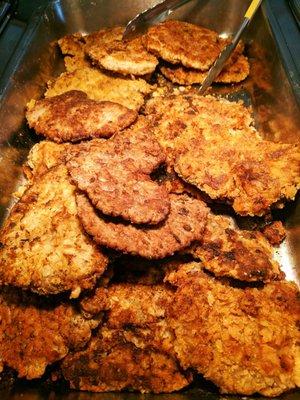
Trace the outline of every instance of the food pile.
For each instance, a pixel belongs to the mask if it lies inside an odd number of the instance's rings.
[[[145,35],[129,42],[122,42],[123,27],[107,28],[85,36],[78,33],[57,40],[64,57],[66,71],[49,83],[43,99],[29,101],[26,113],[28,124],[43,139],[31,149],[24,170],[27,180],[1,231],[0,266],[0,367],[2,371],[12,367],[20,378],[37,379],[50,373],[53,380],[67,382],[70,388],[97,392],[127,390],[158,393],[178,391],[189,386],[199,375],[214,383],[222,393],[275,396],[300,385],[299,318],[300,314],[299,289],[295,283],[286,281],[280,265],[273,257],[274,249],[285,239],[285,230],[281,222],[272,220],[272,210],[283,208],[286,201],[294,199],[300,186],[300,150],[298,145],[269,142],[263,139],[254,127],[251,110],[241,103],[210,95],[200,96],[193,87],[175,86],[201,83],[213,62],[227,42],[211,30],[180,21],[167,21],[149,29]],[[217,84],[240,82],[249,75],[249,65],[242,44],[237,49],[217,79]],[[237,216],[251,218],[260,217],[261,226],[251,230],[242,229],[236,224]]]

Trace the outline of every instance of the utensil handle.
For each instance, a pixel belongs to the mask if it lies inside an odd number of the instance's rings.
[[[244,16],[244,18],[246,18],[250,21],[252,19],[258,8],[262,2],[262,0],[253,0],[247,10]]]

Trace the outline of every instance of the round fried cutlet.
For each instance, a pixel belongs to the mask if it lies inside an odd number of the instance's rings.
[[[151,92],[151,87],[144,79],[132,79],[124,77],[118,77],[106,74],[98,69],[89,67],[83,67],[72,71],[63,73],[56,79],[48,83],[48,88],[45,93],[45,97],[51,97],[73,90],[78,90],[86,93],[90,99],[101,101],[109,101],[117,103],[134,110],[139,110],[144,103],[144,97]]]
[[[83,195],[77,195],[78,214],[85,229],[94,239],[98,243],[117,250],[151,259],[156,259],[163,258],[185,248],[193,242],[202,238],[207,219],[208,210],[204,203],[199,200],[193,199],[185,195],[170,195],[171,208],[170,213],[165,221],[156,226],[150,227],[140,227],[116,221],[109,220],[99,216],[87,198]]]
[[[168,157],[168,162],[172,165],[177,154],[184,150],[186,143],[196,135],[198,131],[209,129],[213,136],[221,136],[229,133],[235,136],[247,132],[247,135],[256,132],[249,129],[252,122],[251,111],[241,103],[232,102],[222,98],[218,98],[211,96],[202,96],[195,94],[179,94],[152,98],[147,103],[145,109],[145,114],[153,126],[153,132],[161,145],[166,150]]]
[[[10,285],[28,289],[41,294],[52,294],[71,290],[71,297],[78,297],[82,289],[91,288],[95,285],[97,278],[101,276],[107,266],[108,260],[99,249],[83,231],[77,215],[77,209],[75,201],[75,187],[70,183],[67,170],[64,165],[59,165],[48,172],[35,179],[33,185],[29,187],[20,200],[12,210],[1,232],[0,239],[1,244],[0,255],[0,282],[4,285]]]
[[[285,281],[273,282],[258,288],[247,287],[243,289],[229,285],[226,281],[219,280],[203,272],[200,265],[191,262],[175,272],[171,272],[166,280],[176,287],[167,315],[169,325],[173,330],[175,339],[174,344],[175,351],[182,367],[195,369],[207,379],[216,384],[222,393],[249,395],[257,393],[267,396],[276,396],[299,385],[298,367],[300,362],[299,339],[299,326],[300,304],[299,290],[295,283]]]
[[[185,67],[198,69],[204,71],[209,69],[219,54],[224,41],[219,39],[217,33],[213,31],[190,23],[172,20],[168,20],[150,28],[144,38],[144,43],[147,50],[166,61],[176,65],[180,63]]]
[[[284,273],[280,270],[280,266],[273,258],[273,249],[265,238],[261,232],[242,230],[235,228],[232,220],[228,217],[217,215],[209,214],[208,221],[203,237],[202,242],[194,245],[185,251],[202,261],[204,267],[217,276],[224,276],[234,278],[241,281],[253,282],[260,281],[266,282],[284,279]]]
[[[107,70],[127,75],[145,75],[153,72],[158,64],[158,61],[156,57],[148,52],[143,45],[141,36],[130,41],[122,41],[122,36],[124,31],[124,27],[115,27],[101,30],[92,34],[85,38],[86,42],[85,51],[94,63]]]
[[[164,185],[160,185],[151,179],[150,175],[159,165],[165,161],[165,155],[155,138],[147,127],[140,127],[139,121],[136,127],[123,132],[104,142],[92,141],[75,146],[69,151],[67,166],[72,179],[81,190],[85,191],[94,205],[106,215],[118,216],[137,224],[145,223],[150,224],[156,224],[165,219],[169,212],[170,206],[168,193]]]
[[[162,74],[168,79],[172,82],[183,85],[200,84],[203,82],[207,75],[207,72],[200,71],[195,69],[190,69],[180,66],[162,66],[160,69]],[[214,82],[221,83],[237,83],[242,81],[246,79],[250,71],[249,67],[249,63],[246,57],[242,55],[240,55],[235,62],[229,65],[224,67],[220,74],[215,78]]]
[[[120,104],[108,101],[96,101],[88,98],[83,91],[71,90],[60,95],[47,98],[36,101],[34,105],[31,104],[27,111],[26,116],[30,128],[34,128],[36,132],[58,143],[98,137],[108,137],[130,125],[137,117],[137,113]]]
[[[229,135],[221,137],[210,131],[208,137],[204,131],[190,139],[189,149],[178,156],[175,165],[176,172],[186,181],[193,184],[206,193],[212,198],[232,204],[233,208],[239,215],[260,216],[269,212],[271,207],[282,207],[284,200],[294,199],[297,191],[300,187],[300,150],[298,145],[275,143],[263,140],[255,136],[239,136]]]
[[[0,371],[5,365],[12,368],[17,372],[18,377],[30,379],[40,378],[44,373],[47,366],[64,358],[70,350],[75,350],[79,351],[91,339],[91,329],[95,328],[99,322],[92,319],[86,320],[72,305],[64,303],[56,304],[52,300],[47,302],[40,298],[23,294],[10,288],[2,289],[0,293],[0,313],[1,317],[0,332],[0,352],[1,356],[0,365]]]

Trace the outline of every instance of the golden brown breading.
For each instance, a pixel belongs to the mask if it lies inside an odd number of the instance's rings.
[[[297,145],[276,143],[263,140],[254,135],[240,136],[229,134],[222,136],[216,135],[214,131],[206,131],[197,132],[194,128],[190,136],[189,149],[178,157],[176,161],[175,170],[183,179],[196,186],[201,190],[208,194],[211,198],[229,202],[237,213],[241,215],[263,215],[270,211],[270,207],[282,207],[284,200],[294,199],[297,191],[300,187],[300,150]]]
[[[216,276],[225,276],[234,278],[243,281],[259,281],[268,282],[274,280],[284,279],[284,273],[280,270],[280,266],[273,258],[273,249],[265,238],[262,233],[255,231],[251,231],[241,230],[234,227],[233,221],[230,217],[220,216],[209,214],[208,221],[203,238],[202,242],[193,246],[186,250],[196,258],[201,260],[205,268],[210,271]]]
[[[65,56],[64,58],[64,62],[65,68],[67,72],[72,72],[78,69],[83,69],[87,67],[92,67],[91,63],[88,59],[74,56]]]
[[[186,67],[202,70],[208,70],[220,52],[221,46],[217,33],[211,30],[192,24],[185,22],[172,20],[168,20],[150,28],[144,38],[144,44],[148,50],[157,56],[173,64],[180,63]]]
[[[137,113],[120,104],[108,101],[97,101],[89,99],[83,91],[72,90],[56,96],[39,100],[34,103],[31,102],[26,113],[26,117],[30,128],[34,128],[36,132],[58,143],[69,141],[77,141],[83,139],[102,137],[109,137],[133,123],[137,117]]]
[[[84,36],[79,32],[73,34],[67,35],[59,39],[57,42],[60,48],[63,55],[67,55],[79,57],[84,57]]]
[[[97,214],[95,210],[87,198],[83,195],[77,195],[78,214],[85,229],[94,239],[99,244],[127,253],[140,256],[151,259],[157,259],[165,257],[190,245],[194,240],[201,240],[206,223],[208,211],[204,203],[199,200],[192,199],[184,195],[170,195],[171,210],[166,220],[157,226],[146,228],[145,226],[140,227],[116,221],[107,220]]]
[[[281,242],[285,239],[286,235],[286,231],[281,221],[275,221],[270,224],[264,227],[262,231],[263,234],[270,243],[274,246],[279,246]]]
[[[93,202],[106,214],[119,215],[136,223],[156,223],[165,218],[169,211],[169,200],[166,190],[150,179],[149,174],[166,159],[162,150],[147,128],[139,120],[133,128],[122,133],[105,142],[93,141],[73,147],[68,157],[68,167],[72,177],[81,189],[86,191]],[[91,178],[98,176],[96,180]],[[96,183],[101,181],[101,185]]]
[[[177,83],[182,85],[201,84],[207,76],[207,72],[200,71],[195,69],[189,69],[182,66],[176,66],[163,66],[159,69],[163,75],[173,83]],[[250,71],[248,59],[244,56],[240,55],[235,62],[224,67],[220,74],[215,78],[214,82],[221,83],[237,83],[242,81],[246,79]]]
[[[184,368],[193,367],[206,378],[212,381],[220,388],[221,392],[247,395],[258,393],[269,396],[274,396],[300,385],[299,367],[300,363],[299,338],[298,326],[300,313],[299,290],[294,283],[283,281],[270,283],[261,288],[251,288],[241,289],[232,287],[204,273],[197,263],[191,263],[170,274],[167,281],[177,287],[168,312],[168,321],[176,337],[174,344],[176,354]]]
[[[30,180],[34,177],[40,176],[47,172],[53,167],[61,164],[65,162],[65,157],[69,147],[70,147],[70,144],[58,144],[50,141],[44,140],[34,145],[29,152],[25,168],[26,177]]]
[[[185,147],[185,143],[191,139],[196,133],[202,129],[209,129],[217,137],[221,135],[229,133],[235,136],[240,134],[255,135],[255,130],[250,128],[252,121],[250,111],[242,104],[211,96],[200,96],[196,94],[181,94],[162,97],[156,97],[148,101],[144,111],[147,117],[154,126],[153,131],[158,140],[162,146],[168,153],[169,162],[172,164],[177,153],[182,151]]]
[[[165,154],[156,140],[147,127],[140,127],[138,122],[137,126],[125,131],[104,142],[90,141],[73,147],[68,156],[67,166],[72,179],[81,190],[86,192],[95,207],[107,215],[118,216],[137,224],[145,223],[150,224],[157,224],[166,218],[170,210],[170,203],[168,193],[165,187],[152,180],[149,175],[165,160]]]
[[[141,37],[126,42],[122,41],[122,36],[124,31],[124,27],[114,27],[112,28],[106,28],[92,34],[85,38],[86,42],[85,51],[94,63],[107,70],[108,70],[126,75],[145,75],[153,72],[155,69],[158,62],[157,58],[148,52],[143,45]]]
[[[129,338],[126,330],[110,329],[104,326],[91,341],[88,346],[87,349],[66,357],[62,364],[62,371],[65,379],[69,381],[71,388],[98,392],[113,391],[126,389],[133,390],[137,390],[142,393],[160,393],[176,391],[188,385],[191,381],[190,374],[186,374],[182,373],[175,360],[167,354],[153,347],[151,341],[151,337],[143,338],[138,338],[140,346],[136,346],[136,341],[133,333],[129,330]]]
[[[37,178],[14,207],[1,232],[0,241],[2,245],[0,251],[0,278],[1,284],[18,286],[24,288],[29,288],[33,291],[43,294],[51,294],[71,290],[71,297],[78,297],[82,289],[94,287],[97,278],[101,276],[106,267],[108,260],[84,232],[77,216],[77,209],[75,201],[75,187],[70,183],[66,167],[61,165],[52,169],[47,173]]]
[[[50,97],[64,93],[71,90],[77,90],[85,92],[90,99],[101,101],[111,101],[117,103],[134,110],[138,110],[144,103],[144,97],[151,92],[151,87],[147,82],[142,79],[134,79],[117,77],[106,74],[95,68],[86,67],[77,69],[71,72],[62,73],[56,80],[48,83],[48,88],[45,93],[45,97]]]
[[[95,391],[120,390],[125,388],[138,390],[142,392],[169,392],[177,390],[187,385],[191,380],[191,374],[182,372],[172,351],[174,337],[164,321],[165,311],[172,300],[172,292],[163,285],[151,286],[120,284],[104,288],[98,288],[94,295],[85,299],[80,303],[84,312],[89,317],[96,316],[103,311],[107,311],[106,324],[97,333],[85,350],[66,357],[62,365],[62,370],[65,378],[71,382],[71,387]]]
[[[71,306],[67,304],[53,305],[49,302],[45,305],[38,299],[34,297],[29,298],[17,292],[14,292],[9,289],[2,289],[0,295],[0,313],[1,317],[0,326],[0,352],[1,356],[0,369],[2,370],[4,366],[8,366],[16,370],[19,377],[25,377],[28,379],[32,379],[41,377],[45,371],[46,366],[64,358],[68,353],[70,349],[74,350],[78,350],[84,346],[89,340],[91,336],[91,329],[97,326],[99,323],[91,319],[88,321]]]

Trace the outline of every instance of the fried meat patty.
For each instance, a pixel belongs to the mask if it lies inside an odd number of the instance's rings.
[[[91,336],[91,329],[97,326],[98,322],[92,319],[87,320],[70,305],[66,304],[54,305],[47,304],[43,306],[43,302],[39,299],[31,297],[15,292],[10,289],[1,289],[0,296],[0,313],[1,317],[0,326],[0,371],[7,365],[17,371],[19,377],[30,379],[39,378],[44,374],[46,366],[64,358],[70,350],[78,350],[84,346],[89,340]]]
[[[208,73],[199,70],[188,68],[178,65],[173,66],[164,66],[160,67],[160,70],[163,75],[172,82],[183,85],[202,84]],[[239,55],[235,62],[224,67],[220,74],[215,78],[214,82],[227,84],[230,83],[237,83],[242,81],[246,79],[249,74],[250,70],[248,59],[243,55]]]
[[[134,110],[138,111],[144,103],[144,97],[151,92],[151,87],[144,79],[132,79],[124,77],[117,77],[106,74],[95,68],[87,67],[76,69],[70,72],[64,72],[55,80],[48,83],[48,88],[45,94],[46,99],[72,90],[78,90],[86,93],[89,99],[100,101],[109,101],[117,103]]]
[[[107,70],[126,75],[145,75],[153,72],[158,64],[157,58],[148,52],[143,45],[141,36],[130,41],[122,41],[122,36],[124,31],[124,27],[115,27],[103,29],[88,36],[84,39],[88,42],[85,47],[85,51],[94,63]]]
[[[269,212],[271,207],[282,207],[284,201],[294,199],[297,192],[300,187],[300,149],[298,145],[268,142],[252,135],[238,137],[231,134],[221,137],[213,132],[198,132],[194,129],[187,150],[177,157],[175,169],[181,178],[194,185],[214,199],[228,202],[238,214],[252,216],[256,215],[260,216]]]
[[[71,290],[71,297],[78,297],[82,289],[94,287],[97,278],[101,276],[109,262],[100,250],[84,232],[77,216],[77,209],[75,199],[75,188],[69,181],[67,170],[63,164],[52,169],[35,180],[33,185],[28,188],[20,200],[12,210],[2,229],[0,237],[1,246],[0,253],[0,282],[4,285],[11,285],[30,289],[41,294],[52,294]]]
[[[268,396],[276,396],[287,390],[300,386],[299,366],[300,361],[299,340],[299,318],[300,314],[299,291],[295,283],[283,281],[266,284],[263,288],[235,288],[204,273],[198,264],[192,263],[170,274],[167,281],[177,287],[168,312],[168,322],[176,338],[173,346],[183,368],[193,367],[206,378],[214,382],[220,389],[222,393],[231,393],[247,395],[258,393]]]
[[[274,280],[284,279],[284,274],[280,269],[279,265],[273,258],[273,250],[269,243],[261,232],[242,230],[235,228],[232,219],[224,216],[209,214],[205,232],[201,243],[193,245],[190,249],[186,250],[196,258],[201,260],[205,268],[217,276],[225,276],[234,278],[238,280],[251,282],[259,281],[268,282]]]
[[[26,164],[25,165],[25,172],[27,179],[31,180],[49,171],[53,167],[65,163],[66,153],[71,145],[67,143],[65,144],[58,144],[51,141],[43,140],[32,147],[28,155]]]
[[[250,128],[252,121],[250,110],[240,103],[232,102],[225,99],[218,98],[211,96],[202,96],[195,94],[181,94],[162,97],[155,97],[148,101],[145,108],[145,113],[151,124],[154,126],[153,131],[159,142],[167,152],[169,164],[173,164],[175,156],[184,150],[186,142],[193,138],[194,134],[194,129],[209,129],[213,132],[213,136],[217,136],[229,133],[235,136],[246,133],[250,135],[255,134],[255,130]]]
[[[161,23],[150,28],[144,38],[144,43],[147,50],[166,61],[176,65],[180,63],[185,67],[198,69],[203,71],[208,70],[220,53],[222,40],[219,39],[217,33],[211,30],[186,22],[172,20],[168,20]]]
[[[137,117],[136,111],[130,109],[120,104],[109,101],[96,101],[88,98],[86,94],[82,91],[72,90],[56,96],[42,99],[30,104],[27,111],[26,116],[30,128],[34,128],[36,132],[55,142],[77,141],[83,139],[102,137],[108,137],[132,124]]]
[[[152,171],[165,161],[165,154],[156,140],[147,127],[138,126],[123,132],[104,142],[92,141],[74,146],[68,156],[67,166],[72,179],[81,190],[86,192],[89,198],[95,207],[107,215],[118,216],[137,224],[145,223],[150,224],[156,224],[166,218],[170,209],[170,203],[168,193],[165,187],[152,180],[150,176]]]
[[[89,200],[83,195],[77,195],[78,214],[85,229],[93,238],[97,243],[123,252],[141,256],[150,259],[157,259],[165,257],[190,245],[194,240],[201,240],[206,223],[208,210],[204,203],[199,200],[192,199],[184,195],[170,195],[170,201],[171,207],[169,215],[163,222],[156,226],[148,227],[140,227],[116,221],[106,219],[102,216],[98,215]]]
[[[171,392],[182,388],[191,382],[191,374],[182,371],[172,351],[172,343],[173,337],[163,320],[167,306],[172,300],[172,292],[166,289],[163,285],[149,286],[121,284],[106,288],[98,288],[93,296],[83,300],[81,304],[84,313],[91,317],[104,311],[108,312],[106,324],[98,331],[85,350],[66,357],[62,365],[63,376],[70,382],[72,388],[99,392],[104,391],[130,389],[153,393]]]
[[[159,351],[176,361],[181,367],[181,371],[194,369],[216,384],[223,393],[236,393],[246,395],[257,393],[269,396],[274,396],[300,385],[299,372],[299,333],[298,328],[300,311],[299,290],[294,283],[283,281],[269,283],[260,288],[240,288],[230,285],[227,281],[219,280],[204,272],[199,263],[182,264],[164,279],[174,287],[161,285],[117,284],[104,288],[98,288],[94,294],[81,302],[81,308],[88,317],[95,317],[105,312],[105,329],[121,331],[123,344],[130,342],[136,351],[147,350],[149,345],[152,351]],[[64,373],[65,377],[73,382],[77,382],[73,387],[88,386],[90,390],[104,390],[103,382],[116,385],[116,373],[110,374],[100,367],[106,364],[101,345],[103,338],[100,331],[94,347],[90,347],[84,352],[78,353],[84,357],[68,356],[67,369]],[[123,361],[124,350],[111,363],[122,360],[121,368],[122,372],[121,376],[131,376],[131,355],[127,366]],[[147,390],[158,390],[148,386]],[[91,382],[96,382],[96,386],[91,386]],[[153,370],[152,375],[157,376]]]

